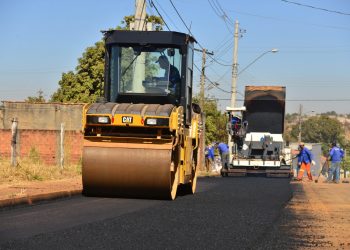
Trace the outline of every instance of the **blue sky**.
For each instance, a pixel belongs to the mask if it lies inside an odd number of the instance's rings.
[[[239,72],[263,53],[277,47],[279,52],[266,54],[239,75],[237,89],[243,95],[245,85],[284,85],[287,90],[287,112],[297,112],[301,103],[305,112],[313,110],[318,112],[335,111],[339,113],[350,113],[350,0],[294,0],[290,2],[279,0],[173,0],[174,4],[200,44],[214,53],[214,57],[223,64],[232,64],[233,27],[229,22],[239,20],[241,30],[245,31],[239,40],[238,55]],[[102,38],[100,31],[115,27],[120,24],[123,16],[133,14],[135,4],[134,0],[64,0],[58,1],[36,0],[27,1],[23,0],[0,1],[0,100],[23,100],[29,96],[35,96],[40,88],[48,99],[57,88],[62,73],[74,69],[84,50]],[[229,104],[231,80],[231,68],[221,65],[208,58],[206,73],[209,79],[220,84],[219,88],[206,89],[206,95],[219,99],[222,110]],[[152,0],[172,31],[188,32],[168,0]],[[201,67],[201,53],[195,57],[196,66]],[[217,14],[211,5],[221,6],[223,12]],[[199,74],[197,70],[194,81],[198,92]],[[147,12],[152,15],[157,13],[148,3]],[[322,8],[328,11],[297,5],[291,2]],[[220,17],[224,12],[230,19]],[[237,99],[244,98],[238,93]],[[330,11],[337,11],[345,14],[334,13]]]

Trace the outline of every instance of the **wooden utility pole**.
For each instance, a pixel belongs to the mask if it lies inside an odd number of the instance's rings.
[[[203,112],[204,108],[205,94],[205,79],[206,78],[205,73],[206,56],[207,54],[211,55],[215,55],[214,54],[213,52],[209,52],[207,49],[203,48],[202,50],[196,49],[194,49],[195,51],[202,52],[202,66],[200,80],[200,106]]]
[[[195,51],[202,52],[202,65],[200,81],[200,105],[202,112],[202,121],[203,127],[202,131],[200,135],[199,159],[199,165],[201,170],[204,170],[205,160],[205,156],[204,152],[205,146],[205,132],[206,134],[205,127],[205,122],[206,120],[204,111],[205,93],[205,72],[206,56],[207,54],[211,55],[215,55],[214,54],[213,52],[209,52],[207,49],[203,48],[202,50],[196,49],[194,49]]]
[[[204,110],[204,106],[205,90],[204,91],[205,85],[205,70],[206,58],[206,54],[207,50],[203,48],[202,53],[202,66],[200,80],[200,105],[202,110]]]

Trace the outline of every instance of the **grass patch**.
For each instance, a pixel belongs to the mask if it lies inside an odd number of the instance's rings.
[[[81,164],[63,166],[65,167],[62,170],[59,166],[53,165],[46,165],[42,163],[38,158],[34,157],[30,157],[26,159],[18,160],[18,164],[15,168],[10,165],[10,159],[0,159],[0,184],[17,182],[22,181],[33,181],[56,180],[70,178],[81,175]]]

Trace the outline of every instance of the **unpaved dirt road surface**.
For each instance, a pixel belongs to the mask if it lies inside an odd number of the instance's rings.
[[[336,184],[327,184],[320,181],[319,183],[311,182],[295,183],[291,183],[293,190],[293,197],[286,207],[275,230],[280,230],[286,237],[276,237],[270,242],[274,242],[278,245],[285,244],[288,248],[299,249],[350,249],[350,184],[346,183]]]
[[[85,197],[80,195],[69,198],[10,208],[0,209],[0,249],[350,249],[349,238],[349,184],[294,183],[287,179],[257,177],[229,178],[212,177],[210,178],[200,178],[198,182],[198,192],[194,195],[180,196],[174,201]]]

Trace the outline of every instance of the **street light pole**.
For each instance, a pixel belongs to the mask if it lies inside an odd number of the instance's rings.
[[[267,51],[266,51],[259,56],[255,59],[249,64],[238,73],[239,76],[242,72],[243,72],[249,67],[262,57],[268,53],[277,53],[279,50],[275,48],[272,49]]]
[[[232,76],[231,95],[231,107],[233,108],[235,107],[236,99],[236,94],[238,71],[238,66],[237,62],[238,58],[238,46],[239,28],[239,23],[237,19],[235,22],[234,42],[233,57],[232,72]]]
[[[230,106],[231,108],[235,108],[236,102],[236,93],[238,73],[238,62],[237,64],[238,56],[238,48],[239,28],[239,24],[238,20],[235,21],[234,32],[234,43],[233,54],[232,73],[231,96],[231,101]],[[233,139],[231,133],[228,133],[228,139],[229,155],[229,159],[232,159],[233,149]]]

